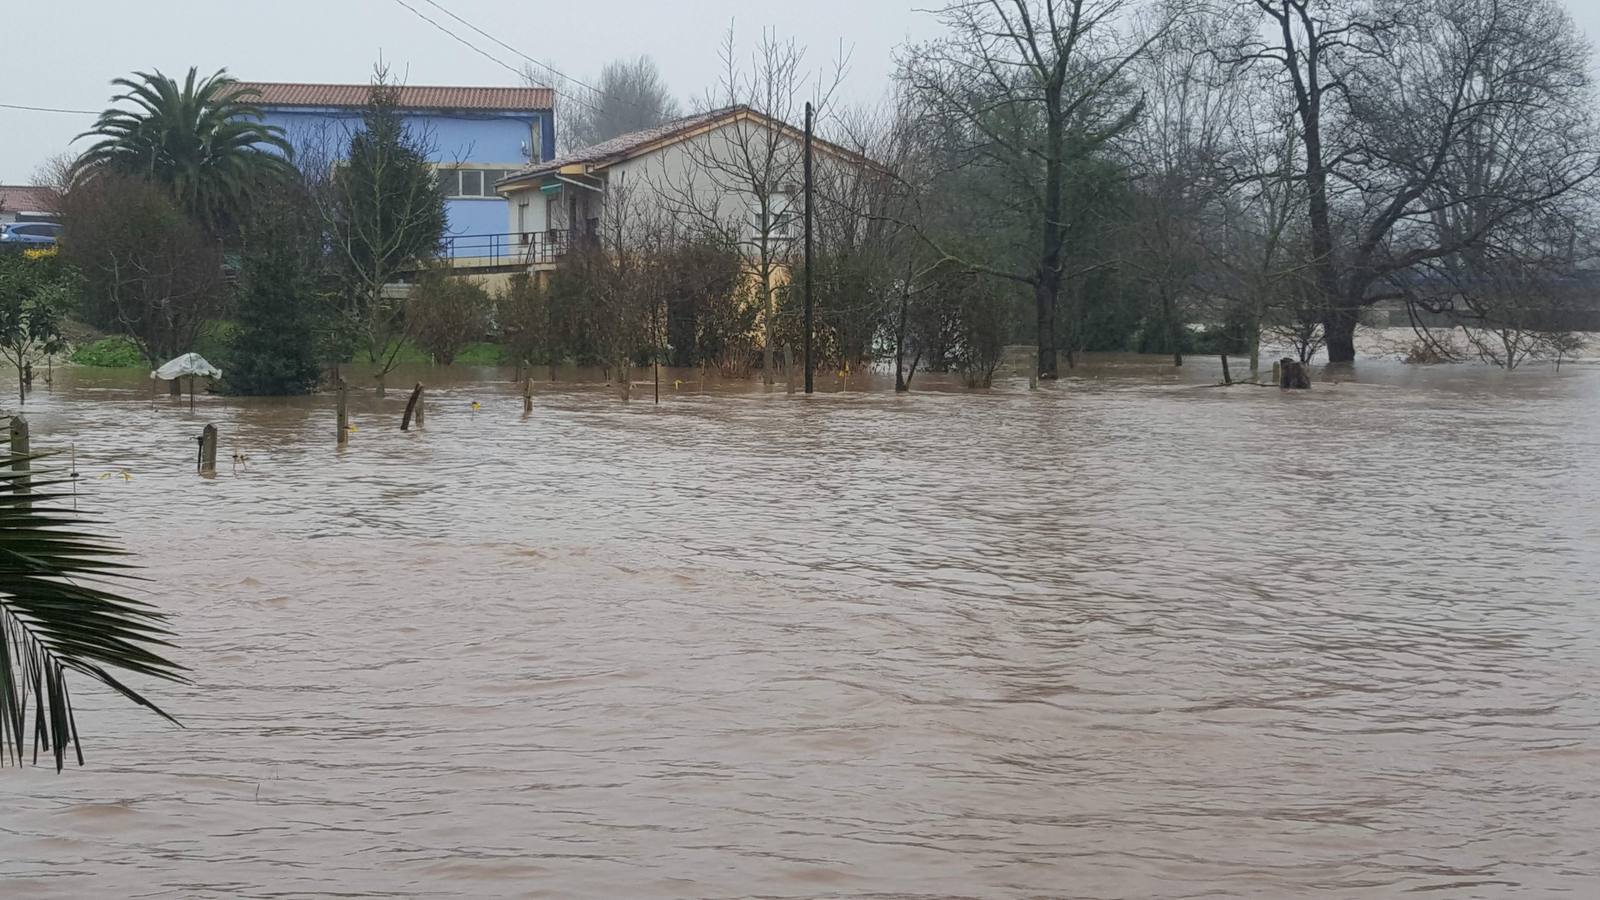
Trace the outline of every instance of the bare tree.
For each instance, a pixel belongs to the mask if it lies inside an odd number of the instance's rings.
[[[764,33],[747,63],[742,63],[731,27],[719,52],[724,68],[718,85],[709,92],[704,103],[705,113],[729,113],[726,123],[707,134],[684,143],[682,163],[662,162],[656,192],[683,231],[718,234],[726,244],[738,248],[747,281],[759,298],[763,351],[763,381],[774,383],[777,334],[776,292],[787,280],[795,259],[799,230],[802,153],[798,127],[808,98],[820,110],[842,79],[844,64],[840,61],[828,76],[810,76],[805,67],[805,52],[792,40],[780,41],[770,32]]]
[[[374,376],[380,397],[409,330],[402,302],[394,288],[404,275],[419,271],[437,256],[445,227],[444,201],[435,176],[427,135],[414,133],[398,110],[398,90],[381,64],[376,70],[360,129],[349,135],[341,160],[321,158],[310,152],[300,162],[308,177],[322,179],[315,193],[328,234],[333,266],[340,283],[340,316],[349,335],[359,343],[376,369]]]
[[[938,14],[952,33],[946,38],[912,48],[901,66],[902,76],[940,128],[960,147],[960,165],[980,167],[1006,189],[1010,214],[1026,221],[1027,265],[1015,268],[995,265],[945,249],[947,255],[967,268],[1028,286],[1033,292],[1038,335],[1038,375],[1045,379],[1057,375],[1057,307],[1065,279],[1064,248],[1079,223],[1070,222],[1066,186],[1070,167],[1093,155],[1136,122],[1143,104],[1128,88],[1128,67],[1165,34],[1180,10],[1168,7],[1167,18],[1131,34],[1126,27],[1137,4],[1129,0],[965,0],[947,6]]]
[[[1118,150],[1127,155],[1133,181],[1134,210],[1126,223],[1127,241],[1123,242],[1123,264],[1153,292],[1174,366],[1182,366],[1186,324],[1199,307],[1202,296],[1217,291],[1216,278],[1206,278],[1208,234],[1217,219],[1217,212],[1235,186],[1228,167],[1234,126],[1245,105],[1238,64],[1219,56],[1210,49],[1240,42],[1243,22],[1239,16],[1190,15],[1180,0],[1159,0],[1139,16],[1139,27],[1155,33],[1145,53],[1136,58],[1129,71],[1146,99],[1143,114],[1118,142]]]
[[[1243,57],[1270,66],[1295,107],[1300,145],[1296,164],[1307,189],[1306,218],[1315,285],[1324,306],[1324,325],[1330,362],[1354,359],[1354,331],[1361,309],[1396,293],[1391,284],[1404,273],[1491,240],[1504,223],[1584,185],[1597,173],[1587,47],[1556,0],[1379,0],[1249,0],[1270,25],[1271,39],[1248,42]],[[1489,141],[1501,162],[1489,173],[1476,170],[1470,159],[1487,160],[1469,148]],[[1455,215],[1469,205],[1471,216]]]
[[[620,59],[607,63],[602,69],[592,88],[569,84],[566,90],[574,96],[563,111],[563,126],[560,136],[563,148],[568,152],[602,142],[616,136],[645,129],[681,116],[680,106],[665,84],[653,59],[645,54],[629,59]]]
[[[62,257],[84,275],[84,311],[95,325],[127,333],[154,369],[168,359],[189,350],[208,322],[220,312],[224,292],[222,246],[179,210],[162,187],[132,176],[103,172],[78,182],[63,199]]]

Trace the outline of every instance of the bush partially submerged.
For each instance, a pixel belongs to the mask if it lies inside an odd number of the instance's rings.
[[[76,349],[70,357],[71,362],[85,366],[107,368],[145,368],[147,364],[143,354],[134,342],[124,336],[111,336],[100,339]]]
[[[406,313],[415,343],[437,363],[443,365],[451,365],[463,349],[484,336],[490,304],[488,293],[479,285],[462,277],[454,277],[435,271],[427,274],[415,285],[407,304]]]

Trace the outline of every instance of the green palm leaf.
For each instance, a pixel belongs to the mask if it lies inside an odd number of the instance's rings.
[[[266,188],[289,170],[292,151],[280,128],[263,123],[263,111],[251,102],[257,92],[242,88],[223,69],[204,79],[191,67],[182,85],[160,72],[136,72],[132,78],[116,78],[111,84],[122,91],[112,99],[129,107],[104,110],[91,130],[78,137],[97,138],[76,162],[74,179],[85,180],[102,168],[164,182],[193,217],[219,231],[235,221],[254,192]]]
[[[68,670],[96,680],[173,722],[172,717],[110,673],[112,669],[170,681],[185,681],[184,668],[160,654],[169,645],[164,615],[149,604],[112,591],[117,582],[134,576],[124,553],[84,527],[84,521],[63,505],[65,483],[38,472],[18,471],[16,464],[37,458],[0,456],[0,762],[23,762],[30,746],[35,763],[41,748],[53,756],[57,771],[63,769],[69,744],[81,766],[83,757],[67,681]]]

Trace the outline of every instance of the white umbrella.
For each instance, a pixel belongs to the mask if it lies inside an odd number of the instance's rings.
[[[190,376],[191,411],[194,403],[194,376],[217,378],[222,377],[222,371],[210,363],[198,353],[190,352],[169,361],[151,373],[151,379],[173,380],[186,376]]]

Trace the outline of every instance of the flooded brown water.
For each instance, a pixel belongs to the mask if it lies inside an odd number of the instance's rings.
[[[432,392],[425,431],[397,431],[404,393],[356,399],[349,450],[335,454],[330,397],[254,402],[202,396],[193,416],[127,375],[62,370],[28,405],[37,447],[77,446],[82,502],[139,554],[177,630],[194,685],[150,687],[188,727],[180,731],[79,683],[86,768],[0,770],[0,884],[8,897],[1388,897],[1596,896],[1600,873],[1600,365],[1516,372],[1374,363],[1306,393],[1210,387],[1216,364],[1196,360],[1179,375],[1151,363],[1106,360],[1035,392],[1010,379],[989,392],[849,390],[806,397],[689,383],[625,405],[600,385],[542,384],[530,420],[503,373],[423,370]],[[194,437],[209,420],[249,462],[208,482],[193,475]]]

